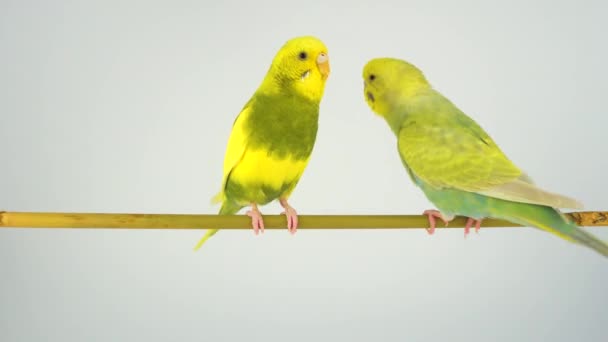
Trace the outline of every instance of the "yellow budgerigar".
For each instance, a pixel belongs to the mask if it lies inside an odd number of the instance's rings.
[[[245,206],[252,207],[246,214],[250,216],[255,234],[264,231],[263,219],[258,207],[277,199],[285,210],[288,229],[292,234],[296,232],[298,221],[297,214],[287,201],[307,166],[316,139],[320,103],[324,92],[324,87],[330,71],[327,47],[316,37],[307,36],[292,39],[286,42],[276,55],[262,83],[241,111],[234,123],[229,139],[224,161],[221,191],[213,199],[222,204],[219,214],[235,214]],[[216,233],[219,229],[210,229],[194,248],[199,249],[205,241]]]

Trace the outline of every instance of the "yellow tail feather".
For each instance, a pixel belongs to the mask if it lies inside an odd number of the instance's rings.
[[[212,196],[211,202],[212,204],[216,204],[221,203],[224,201],[224,193],[225,192],[221,191],[218,193],[213,197]]]
[[[223,202],[222,206],[219,211],[219,215],[232,215],[237,213],[242,207],[242,206],[230,201],[225,201],[224,191],[223,191],[214,196],[213,200],[221,199]],[[220,230],[218,229],[208,229],[206,233],[197,244],[194,248],[194,251],[196,251],[210,238]]]
[[[211,237],[220,230],[218,229],[208,229],[206,233],[200,240],[194,248],[194,251],[196,251]]]
[[[220,229],[208,229],[206,233],[199,241],[196,245],[193,250],[196,251],[201,248],[203,244],[219,230]],[[224,193],[225,192],[221,191],[211,198],[211,203],[213,204],[222,203],[224,200]]]

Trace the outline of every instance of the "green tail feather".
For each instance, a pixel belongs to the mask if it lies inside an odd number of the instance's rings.
[[[506,219],[523,225],[536,227],[556,235],[566,240],[577,243],[592,249],[604,256],[608,257],[608,244],[589,233],[570,221],[557,210],[549,207],[539,206],[534,206],[533,212],[526,212],[510,217],[503,217]]]
[[[237,205],[233,202],[225,201],[219,211],[218,215],[232,215],[237,213],[242,207],[242,206]],[[205,242],[219,231],[219,229],[208,229],[204,236],[202,237],[194,248],[194,251],[197,251]]]
[[[423,182],[418,181],[426,195],[443,213],[454,214],[476,218],[492,217],[505,220],[525,226],[538,228],[558,236],[568,241],[580,244],[594,250],[603,255],[608,257],[608,244],[571,222],[555,208],[547,206],[511,201],[495,198],[480,194],[453,189],[436,189]]]

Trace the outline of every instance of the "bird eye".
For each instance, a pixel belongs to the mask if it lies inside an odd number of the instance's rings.
[[[307,56],[307,53],[303,51],[299,53],[299,59],[302,60],[306,60]]]
[[[376,79],[376,75],[375,74],[371,74],[369,77],[369,80],[372,81]]]

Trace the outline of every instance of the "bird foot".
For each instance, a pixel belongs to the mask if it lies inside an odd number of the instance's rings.
[[[280,202],[281,206],[286,210],[281,213],[281,214],[286,215],[288,231],[293,235],[297,232],[298,222],[298,218],[296,210],[288,204],[286,200],[281,199]]]
[[[261,212],[260,212],[255,204],[253,204],[251,208],[246,214],[251,217],[252,227],[254,231],[254,234],[257,235],[261,232],[263,235],[264,231],[264,224]]]
[[[480,224],[481,226],[482,219],[477,220],[469,217],[465,225],[464,232],[465,239],[470,232],[470,228],[474,225],[475,229],[475,233],[478,233],[480,229]]]
[[[445,226],[447,226],[449,222],[454,218],[452,217],[445,217],[440,211],[436,210],[424,210],[423,214],[428,216],[429,224],[429,228],[426,228],[427,231],[429,235],[435,234],[434,233],[436,226],[436,218],[438,218],[444,222]]]

